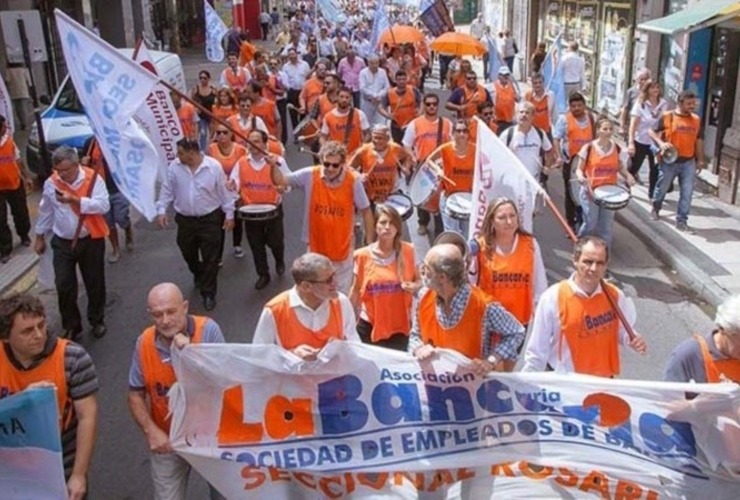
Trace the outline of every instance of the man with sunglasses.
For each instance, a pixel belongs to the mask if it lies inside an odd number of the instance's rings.
[[[353,307],[346,295],[338,290],[336,272],[332,263],[325,255],[308,252],[297,259],[292,263],[291,272],[295,284],[292,288],[279,294],[267,303],[258,321],[252,344],[277,344],[304,360],[309,361],[315,360],[321,349],[331,340],[345,340],[355,342],[361,342],[355,327],[356,318]]]
[[[340,291],[348,294],[352,278],[354,239],[354,215],[356,210],[360,213],[364,223],[366,245],[374,240],[374,219],[370,209],[370,204],[361,179],[357,173],[345,168],[347,153],[346,146],[336,141],[329,141],[322,146],[320,153],[322,165],[303,168],[285,176],[276,165],[271,165],[272,181],[277,186],[288,186],[305,190],[302,238],[307,244],[309,251],[323,254],[331,260],[336,269],[337,285]],[[347,93],[347,98],[351,99],[351,94]]]
[[[511,70],[504,64],[498,71],[498,77],[491,87],[491,95],[495,110],[499,132],[502,132],[514,123],[516,103],[521,99],[517,89],[511,78]]]
[[[482,122],[491,130],[496,134],[498,130],[493,103],[488,101],[485,101],[478,104],[476,116]],[[478,120],[470,119],[468,123],[469,137],[471,143],[476,144],[478,127]]]
[[[476,114],[478,105],[482,102],[493,102],[490,93],[481,85],[477,83],[477,74],[472,70],[468,70],[465,76],[465,83],[452,92],[445,106],[445,109],[456,112],[459,118],[467,119],[471,118]]]
[[[438,147],[451,140],[452,124],[449,119],[439,116],[438,112],[439,106],[439,97],[433,93],[426,93],[423,99],[423,114],[410,122],[406,129],[402,143],[420,164],[424,162],[431,153]],[[427,235],[427,226],[430,221],[430,212],[422,208],[418,208],[418,234]],[[435,221],[436,233],[440,233],[442,229],[442,222],[440,213],[435,213]],[[439,197],[435,196],[426,206],[438,212]]]

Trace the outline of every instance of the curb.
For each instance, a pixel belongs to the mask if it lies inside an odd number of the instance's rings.
[[[617,211],[616,220],[652,249],[658,259],[675,270],[681,279],[701,298],[716,308],[731,294],[719,285],[706,270],[695,262],[711,261],[705,254],[692,245],[673,233],[662,221],[654,221],[645,210],[628,207],[624,210]]]
[[[4,297],[13,292],[27,291],[34,285],[36,278],[33,272],[39,261],[39,256],[32,252],[26,254],[14,255],[7,265],[12,265],[12,271],[0,276],[0,297]]]

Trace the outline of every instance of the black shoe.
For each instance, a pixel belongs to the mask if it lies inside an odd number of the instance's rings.
[[[0,257],[0,263],[4,264],[8,262],[10,259],[10,254],[6,254],[1,256]]]
[[[203,297],[203,305],[205,310],[207,311],[211,311],[216,308],[216,303],[215,298],[209,295]]]
[[[278,276],[283,276],[285,272],[285,266],[284,262],[280,262],[276,263],[276,272]]]
[[[107,329],[105,324],[101,322],[92,326],[91,333],[91,334],[94,338],[99,339],[103,337],[107,333]]]
[[[270,280],[270,279],[269,275],[261,275],[258,279],[255,284],[255,289],[259,290],[263,289],[269,284]]]
[[[60,337],[66,339],[68,339],[74,341],[78,339],[81,334],[83,328],[79,327],[74,327],[76,328],[71,328],[64,331],[63,332]]]
[[[31,246],[31,242],[30,238],[26,237],[21,239],[21,245],[25,247],[29,247]]]

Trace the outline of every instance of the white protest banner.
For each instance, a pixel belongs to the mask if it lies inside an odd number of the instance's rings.
[[[473,184],[471,214],[468,238],[472,239],[480,234],[485,213],[489,203],[494,199],[500,197],[510,198],[516,203],[519,213],[521,227],[528,232],[532,233],[532,222],[537,196],[540,192],[544,193],[543,189],[517,157],[490,128],[476,117],[474,117],[478,122],[476,142],[476,154]]]
[[[59,418],[55,388],[51,387],[28,389],[14,395],[0,399],[0,483],[2,490],[1,496],[5,500],[47,499],[58,499],[67,498],[67,490],[64,475],[61,441],[59,430]]]
[[[113,178],[123,195],[150,221],[157,215],[155,205],[158,156],[155,147],[133,117],[158,83],[157,76],[129,59],[58,9],[55,13],[58,31],[69,74],[108,164]]]
[[[6,86],[4,79],[0,75],[0,114],[6,118],[6,124],[11,135],[14,129],[14,114],[12,100]]]
[[[317,361],[307,363],[274,345],[217,344],[189,346],[173,357],[178,383],[169,391],[173,418],[170,438],[176,451],[228,498],[338,498],[343,497],[414,498],[435,492],[434,498],[469,498],[474,499],[554,496],[657,499],[666,495],[719,499],[736,497],[740,481],[739,418],[740,388],[732,384],[701,385],[619,380],[551,373],[507,373],[481,378],[472,372],[469,360],[452,351],[439,350],[431,360],[420,363],[407,354],[363,344],[333,342],[321,351]],[[699,394],[692,402],[685,399],[687,390]]]
[[[152,140],[157,150],[159,160],[157,165],[160,179],[163,179],[167,166],[177,158],[177,142],[184,137],[180,121],[175,107],[170,96],[170,91],[163,84],[158,83],[142,105],[137,109],[134,117],[140,126]],[[149,51],[141,40],[134,51],[133,58],[135,62],[157,75],[156,67]]]
[[[204,0],[206,41],[206,56],[209,61],[214,62],[222,62],[225,56],[222,44],[222,40],[229,30],[213,7],[209,4],[207,0]]]

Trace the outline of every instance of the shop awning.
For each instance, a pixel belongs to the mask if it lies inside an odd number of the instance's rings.
[[[716,24],[740,14],[740,2],[736,0],[702,0],[686,9],[664,17],[639,24],[637,28],[643,30],[668,35],[684,32],[692,32]]]

